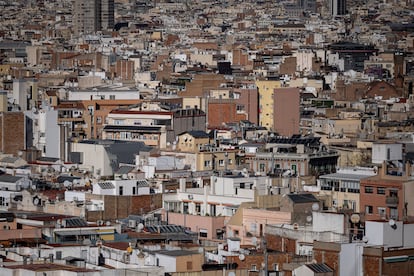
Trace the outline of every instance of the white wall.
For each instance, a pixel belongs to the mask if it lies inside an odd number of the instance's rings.
[[[131,180],[116,180],[102,181],[105,182],[109,182],[113,184],[115,188],[113,189],[101,189],[98,183],[93,184],[93,194],[108,195],[119,195],[119,191],[121,186],[123,187],[123,194],[121,195],[146,195],[150,193],[150,191],[149,187],[141,187],[137,188],[137,181],[138,180],[135,179]],[[133,187],[135,187],[135,193],[133,193]]]
[[[72,152],[79,152],[83,153],[83,167],[90,169],[94,168],[94,175],[97,175],[97,171],[100,170],[100,176],[106,176],[113,175],[113,171],[110,165],[109,159],[103,145],[96,144],[78,143],[72,143]]]
[[[116,100],[130,100],[137,99],[137,101],[140,97],[140,94],[138,90],[132,91],[101,91],[97,90],[99,91],[70,91],[68,94],[68,100],[91,100],[91,97],[96,100],[101,99],[109,100],[111,95],[113,95],[114,96]]]
[[[414,224],[404,224],[403,235],[404,248],[405,247],[414,247]]]
[[[363,275],[362,273],[363,269],[362,264],[362,256],[364,244],[362,243],[345,243],[341,245],[341,249],[339,259],[340,263],[339,268],[340,266],[340,271],[339,275]]]
[[[372,148],[372,163],[379,164],[380,164],[384,161],[389,160],[402,160],[402,144],[385,144],[373,143]],[[388,148],[390,151],[390,156],[388,156]]]
[[[390,226],[388,222],[366,221],[366,229],[365,235],[368,239],[368,245],[378,245],[386,247],[399,247],[403,245],[403,224],[400,220],[395,222],[397,227],[395,230]]]
[[[65,191],[64,196],[65,194],[65,196],[64,200],[70,202],[76,200],[74,199],[81,201],[85,201],[85,192],[69,191]]]
[[[313,212],[312,215],[313,219],[312,220],[312,230],[316,232],[331,231],[337,233],[344,234],[344,215],[342,214],[329,213],[319,212]]]
[[[163,266],[165,268],[165,272],[176,272],[176,258],[174,257],[166,256],[168,255],[155,254],[156,258],[160,259],[159,260],[159,266]]]

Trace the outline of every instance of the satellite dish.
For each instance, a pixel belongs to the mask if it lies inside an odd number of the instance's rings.
[[[315,203],[312,204],[312,210],[314,211],[318,211],[319,209],[319,204],[315,202]]]
[[[396,231],[397,227],[395,220],[391,219],[389,220],[389,224],[394,231],[395,229]]]
[[[66,179],[63,183],[64,187],[66,187],[66,188],[70,186],[71,184],[71,182],[67,180]]]
[[[257,238],[256,237],[252,237],[251,242],[252,240],[253,245],[256,246],[257,244]]]
[[[111,222],[110,221],[106,221],[105,225],[106,223],[106,226],[110,226],[111,224]]]
[[[138,258],[142,259],[146,256],[145,255],[141,249],[137,255]]]
[[[33,203],[36,207],[37,206],[40,204],[40,199],[38,197],[34,197],[33,199]]]
[[[140,231],[144,228],[144,225],[141,223],[140,222],[137,226],[137,230]]]
[[[85,245],[91,245],[91,240],[87,238],[83,240],[82,244]]]
[[[96,246],[102,246],[102,240],[98,239],[100,240],[96,240]]]
[[[246,260],[245,259],[245,255],[243,254],[241,254],[238,256],[240,261]]]
[[[31,185],[31,189],[34,190],[36,190],[36,185]]]
[[[308,216],[307,215],[306,220],[308,223],[312,222],[312,216]]]
[[[351,222],[355,224],[356,223],[360,222],[360,217],[359,215],[355,213],[356,214],[352,214],[350,218]]]
[[[365,243],[369,242],[368,241],[368,237],[367,236],[363,236],[362,241]]]

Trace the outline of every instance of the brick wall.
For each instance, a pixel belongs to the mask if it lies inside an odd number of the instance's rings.
[[[316,261],[318,263],[324,263],[334,270],[334,274],[332,275],[338,276],[339,274],[339,256],[341,248],[341,245],[339,244],[327,242],[321,242],[315,241],[314,244],[313,253],[313,257]]]
[[[262,267],[262,263],[264,263],[264,256],[261,252],[256,254],[246,255],[244,260],[240,260],[240,258],[236,256],[227,257],[228,263],[237,263],[237,269],[242,270],[246,269],[248,270],[252,270],[253,266],[256,266],[257,270],[261,271]],[[275,263],[279,265],[279,270],[282,270],[283,263],[290,262],[291,258],[289,254],[277,252],[268,252],[268,271],[273,271]],[[253,272],[250,272],[249,275],[257,275]],[[259,275],[261,274],[256,274]]]
[[[267,246],[270,250],[291,253],[294,255],[296,251],[296,240],[284,237],[273,235],[266,234]]]
[[[238,114],[236,110],[236,103],[232,100],[210,100],[208,107],[208,127],[221,127],[223,123],[236,122],[242,120],[246,120],[246,114]]]
[[[25,149],[25,115],[21,112],[6,112],[1,114],[0,115],[0,150],[4,153],[9,154],[13,154],[17,157],[18,152]]]
[[[88,221],[107,220],[113,220],[127,217],[132,214],[133,215],[141,215],[153,210],[158,209],[162,207],[162,194],[150,194],[152,195],[128,196],[104,196],[104,211],[90,211],[86,213],[86,217]]]

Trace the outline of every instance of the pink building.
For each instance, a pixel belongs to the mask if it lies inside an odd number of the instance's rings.
[[[264,236],[265,232],[265,228],[266,224],[291,224],[291,212],[282,211],[278,211],[270,209],[254,208],[251,203],[247,203],[240,206],[236,213],[229,221],[226,226],[226,231],[228,236],[237,237],[241,239],[241,244],[260,245],[260,238]]]
[[[289,136],[299,133],[300,111],[299,109],[300,105],[300,92],[299,88],[289,88],[283,87],[274,89],[274,103],[273,118],[274,130],[278,133],[283,136]]]
[[[210,239],[208,240],[217,239],[224,239],[224,225],[226,217],[222,216],[203,216],[187,214],[178,213],[170,212],[165,212],[164,215],[164,219],[168,221],[169,224],[181,225],[188,228],[192,231],[198,233],[200,239]]]

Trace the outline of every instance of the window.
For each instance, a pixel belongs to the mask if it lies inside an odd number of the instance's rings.
[[[259,170],[260,172],[264,172],[265,170],[265,164],[264,163],[260,163],[259,166]]]
[[[205,238],[207,238],[207,229],[200,228],[199,232],[199,236]]]
[[[234,230],[234,236],[237,237],[239,236],[239,230]]]
[[[396,220],[398,219],[398,209],[396,208],[390,208],[390,218]]]
[[[101,116],[97,116],[96,121],[97,124],[102,124],[102,117]]]
[[[251,271],[257,271],[257,267],[254,263],[252,266],[251,264]]]
[[[119,186],[119,195],[123,195],[123,186]]]
[[[193,261],[187,261],[187,271],[192,270],[193,269],[192,262]]]
[[[245,106],[243,105],[237,105],[236,108],[236,112],[241,113],[239,112],[244,112],[245,110]]]
[[[211,163],[211,161],[209,160],[205,160],[204,163],[204,167],[210,167]]]
[[[386,216],[386,208],[382,207],[378,207],[378,214],[381,218],[385,218]]]
[[[135,195],[136,193],[136,187],[132,187],[132,194]]]
[[[109,98],[111,100],[115,100],[115,95],[110,95]]]
[[[385,195],[386,191],[384,187],[378,187],[377,190],[377,194]]]
[[[212,216],[216,216],[216,205],[212,204],[210,206],[210,215]]]
[[[224,160],[222,159],[220,159],[219,162],[219,166],[224,166],[225,164]]]
[[[184,202],[183,205],[183,212],[184,214],[188,214],[188,202]]]
[[[196,214],[199,215],[201,211],[201,204],[197,203],[196,202],[195,208]]]
[[[373,187],[369,186],[366,186],[365,189],[365,193],[373,193]]]
[[[243,189],[245,188],[245,183],[240,183],[240,188]]]
[[[369,205],[367,205],[366,204],[365,209],[366,214],[373,214],[373,206]]]

